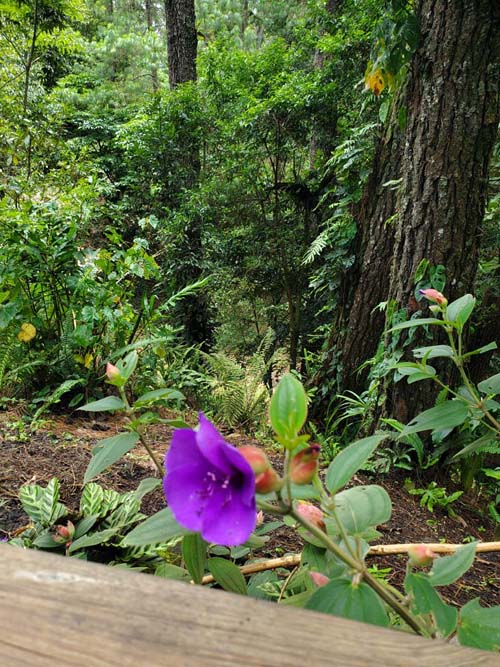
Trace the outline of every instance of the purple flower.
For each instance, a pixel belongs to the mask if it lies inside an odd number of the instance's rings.
[[[180,429],[174,431],[171,444],[165,459],[166,475],[164,479],[164,490],[167,501],[177,521],[187,529],[200,533],[206,541],[228,546],[240,545],[246,541],[256,526],[255,477],[253,470],[237,449],[226,443],[218,431],[201,412],[198,430]]]

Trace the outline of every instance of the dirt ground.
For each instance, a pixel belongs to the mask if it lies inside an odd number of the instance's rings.
[[[101,439],[113,436],[123,428],[119,418],[111,417],[95,419],[80,415],[54,416],[35,432],[30,431],[15,412],[1,412],[0,417],[0,538],[9,538],[29,521],[17,498],[18,489],[24,484],[33,483],[44,485],[53,477],[58,477],[61,483],[61,500],[72,510],[78,508],[84,473],[90,459],[92,447]],[[494,541],[494,527],[483,512],[479,501],[474,495],[462,496],[453,506],[458,516],[454,519],[438,508],[432,513],[419,506],[419,498],[409,495],[404,486],[404,479],[412,474],[405,471],[396,471],[387,476],[371,477],[359,474],[354,481],[358,483],[376,483],[386,488],[393,502],[393,514],[391,520],[378,528],[382,535],[379,543],[430,542],[447,542],[459,544],[472,538],[484,541]],[[500,605],[500,553],[493,553],[477,556],[474,566],[457,584],[440,590],[449,603],[461,605],[479,596],[484,606]],[[104,486],[122,492],[134,489],[142,478],[155,476],[155,470],[145,450],[138,446],[122,460],[102,474],[98,480]],[[271,558],[301,551],[301,541],[292,529],[284,527],[274,533],[259,555]],[[401,586],[405,573],[406,557],[401,555],[370,558],[370,566],[379,571],[387,569],[387,577],[392,585]],[[161,458],[167,450],[172,430],[165,426],[156,426],[149,436],[153,448]],[[165,503],[161,488],[145,497],[142,512],[150,514],[164,507]],[[256,443],[246,436],[238,433],[226,434],[226,439],[236,445]],[[275,452],[268,452],[278,468],[280,455]]]

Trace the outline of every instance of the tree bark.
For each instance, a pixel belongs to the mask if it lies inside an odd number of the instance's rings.
[[[357,215],[359,225],[357,266],[350,276],[351,284],[345,306],[347,324],[342,334],[337,327],[331,347],[342,350],[344,389],[361,390],[362,378],[355,373],[359,365],[375,353],[383,330],[384,318],[372,312],[380,302],[392,299],[411,312],[415,306],[413,298],[415,269],[423,258],[446,267],[446,295],[451,299],[471,290],[477,267],[482,218],[484,213],[488,168],[499,120],[500,3],[496,0],[418,0],[416,10],[421,28],[420,44],[413,57],[406,87],[402,93],[399,108],[405,107],[407,120],[402,132],[397,127],[396,114],[378,147],[373,170]],[[418,407],[413,384],[411,400],[404,390],[397,389],[398,417],[406,420]],[[397,191],[383,185],[387,182],[401,179]]]
[[[171,90],[181,83],[196,80],[197,35],[195,24],[195,5],[194,0],[165,0],[165,10],[167,34],[168,56],[169,82]]]

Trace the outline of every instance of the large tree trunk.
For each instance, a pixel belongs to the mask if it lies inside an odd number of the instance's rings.
[[[451,299],[471,289],[477,266],[481,224],[484,212],[488,167],[499,121],[498,74],[500,39],[500,3],[496,0],[418,0],[416,9],[421,28],[421,43],[413,57],[406,88],[401,96],[401,105],[406,108],[407,122],[401,133],[394,122],[378,147],[373,171],[358,214],[359,232],[358,265],[351,276],[352,286],[346,308],[347,322],[341,344],[335,341],[342,350],[344,388],[360,389],[362,381],[355,372],[361,363],[374,354],[383,330],[384,318],[372,312],[378,303],[391,299],[411,312],[415,306],[413,298],[415,270],[422,258],[446,266],[447,294]],[[398,416],[406,420],[418,406],[413,385],[411,410],[403,390],[398,390]],[[383,185],[388,181],[401,179],[397,192]]]
[[[165,0],[165,10],[167,33],[169,83],[172,90],[181,84],[196,81],[197,32],[194,0]],[[201,279],[202,274],[202,258],[203,254],[201,220],[200,216],[193,212],[185,227],[185,238],[179,243],[178,254],[181,259],[177,273],[179,288]],[[183,299],[179,307],[184,328],[184,337],[188,343],[207,345],[213,333],[210,325],[206,295],[199,292],[194,295]],[[200,146],[194,141],[188,155],[190,166],[183,186],[188,191],[196,187],[200,172]]]
[[[165,0],[165,9],[167,33],[169,80],[170,87],[174,88],[179,84],[196,80],[197,34],[195,24],[195,5],[194,0]]]

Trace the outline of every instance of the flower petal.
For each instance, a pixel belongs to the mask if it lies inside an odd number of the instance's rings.
[[[238,474],[240,481],[240,487],[238,493],[244,503],[250,505],[255,502],[255,475],[250,465],[237,449],[229,446],[224,450],[224,454],[228,462],[234,470],[235,469],[241,473],[241,478]],[[235,475],[233,471],[233,480]]]
[[[230,494],[227,489],[221,489],[209,499],[203,512],[201,532],[202,536],[206,541],[227,546],[237,546],[244,543],[249,537],[256,525],[256,511],[255,500],[250,504],[244,503],[238,494]]]
[[[231,468],[224,454],[224,450],[232,446],[225,442],[222,436],[210,421],[200,411],[199,416],[199,426],[196,432],[196,441],[201,452],[210,462],[214,466],[220,470],[226,475],[231,473]]]
[[[211,495],[207,487],[207,476],[210,472],[210,467],[203,461],[197,465],[188,465],[179,467],[168,473],[164,480],[163,486],[168,505],[171,509],[176,520],[186,528],[193,531],[200,531],[202,527],[204,510]],[[215,493],[219,490],[214,488]]]
[[[193,465],[197,466],[203,458],[196,441],[196,432],[191,429],[176,429],[173,433],[171,444],[166,454],[165,461],[165,467],[168,472],[172,471],[179,467],[189,465]]]

